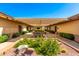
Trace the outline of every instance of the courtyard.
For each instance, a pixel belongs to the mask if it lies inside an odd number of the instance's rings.
[[[65,18],[34,18],[32,19],[28,18],[30,19],[24,18],[26,19],[19,18],[21,19],[17,18],[13,18],[3,13],[0,13],[1,16],[2,14],[0,21],[1,21],[0,28],[0,55],[3,56],[79,56],[79,34],[78,30],[79,31],[78,27],[79,23],[79,14],[72,16],[66,19],[68,20],[63,19]]]
[[[68,39],[65,39],[65,38],[60,38],[58,35],[52,34],[48,32],[45,33],[45,35],[42,37],[45,38],[46,41],[47,39],[51,38],[52,39],[52,38],[56,38],[57,41],[59,42],[59,44],[62,50],[61,52],[57,54],[57,56],[79,56],[79,47],[78,46],[79,44],[77,42],[74,42],[70,40],[70,42],[68,42]],[[28,39],[31,39],[31,40],[35,38],[34,35],[33,36],[29,35],[29,38],[26,32],[26,34],[22,35],[23,36],[17,37],[16,39],[12,39],[7,41],[7,42],[0,44],[0,47],[1,47],[0,50],[1,50],[2,47],[2,51],[4,49],[5,53],[3,52],[3,54],[2,54],[3,56],[14,56],[16,55],[14,51],[16,48],[13,47],[16,44],[15,42],[18,42],[23,39],[26,38],[26,39],[28,38]],[[36,51],[34,50],[33,53],[31,53],[31,56],[41,56],[39,54],[36,54]],[[71,43],[74,43],[74,45],[72,44]],[[30,49],[31,47],[27,48]],[[70,43],[70,42],[72,42]],[[5,49],[5,48],[7,48]],[[32,33],[32,32],[31,32]],[[36,39],[35,39],[36,40]],[[19,40],[19,41],[18,41]],[[22,45],[22,44],[21,44]],[[4,47],[3,46],[4,46]],[[17,56],[18,56],[18,55]],[[22,55],[21,56],[22,56]]]

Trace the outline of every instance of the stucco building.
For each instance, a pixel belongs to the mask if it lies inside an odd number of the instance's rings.
[[[28,30],[33,30],[37,28],[48,29],[46,30],[51,30],[59,32],[70,33],[76,35],[74,36],[79,36],[79,14],[66,18],[18,18],[14,19],[11,17],[3,13],[0,13],[0,34],[5,33],[9,33],[10,34],[22,31],[25,30],[23,31]]]
[[[61,32],[70,33],[75,35],[79,35],[79,14],[72,16],[63,21],[49,25],[50,28],[51,26],[51,30],[54,30],[55,28],[56,25],[57,27],[57,29],[55,29],[59,32]]]
[[[47,26],[51,24],[60,22],[64,20],[64,18],[16,18],[16,20],[17,20],[24,23],[29,24],[33,27],[31,27],[32,30],[38,28],[43,29],[47,29]]]
[[[27,27],[31,25],[29,25],[24,23],[13,19],[12,17],[0,12],[0,34],[10,34],[18,32],[25,30],[27,30]]]
[[[79,42],[79,14],[72,16],[63,21],[49,25],[48,27],[50,27],[50,31],[51,30],[59,32],[68,33],[76,35],[75,36],[75,41]]]

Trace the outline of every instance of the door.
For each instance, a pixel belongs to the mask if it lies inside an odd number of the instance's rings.
[[[19,28],[19,32],[22,32],[22,26],[20,25],[17,27]]]
[[[57,33],[57,26],[55,26],[55,33]]]

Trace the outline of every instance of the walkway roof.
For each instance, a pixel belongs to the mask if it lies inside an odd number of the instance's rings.
[[[11,21],[17,23],[24,24],[30,26],[32,26],[26,23],[24,23],[20,21],[16,20],[12,17],[8,15],[1,12],[0,13],[0,18],[4,19],[5,20]]]
[[[47,26],[51,24],[60,22],[64,20],[64,18],[16,18],[16,20],[29,24],[33,26]]]

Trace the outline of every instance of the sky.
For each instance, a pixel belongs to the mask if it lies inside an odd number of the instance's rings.
[[[16,18],[66,18],[74,15],[79,13],[79,3],[0,3],[0,12],[2,12]]]

